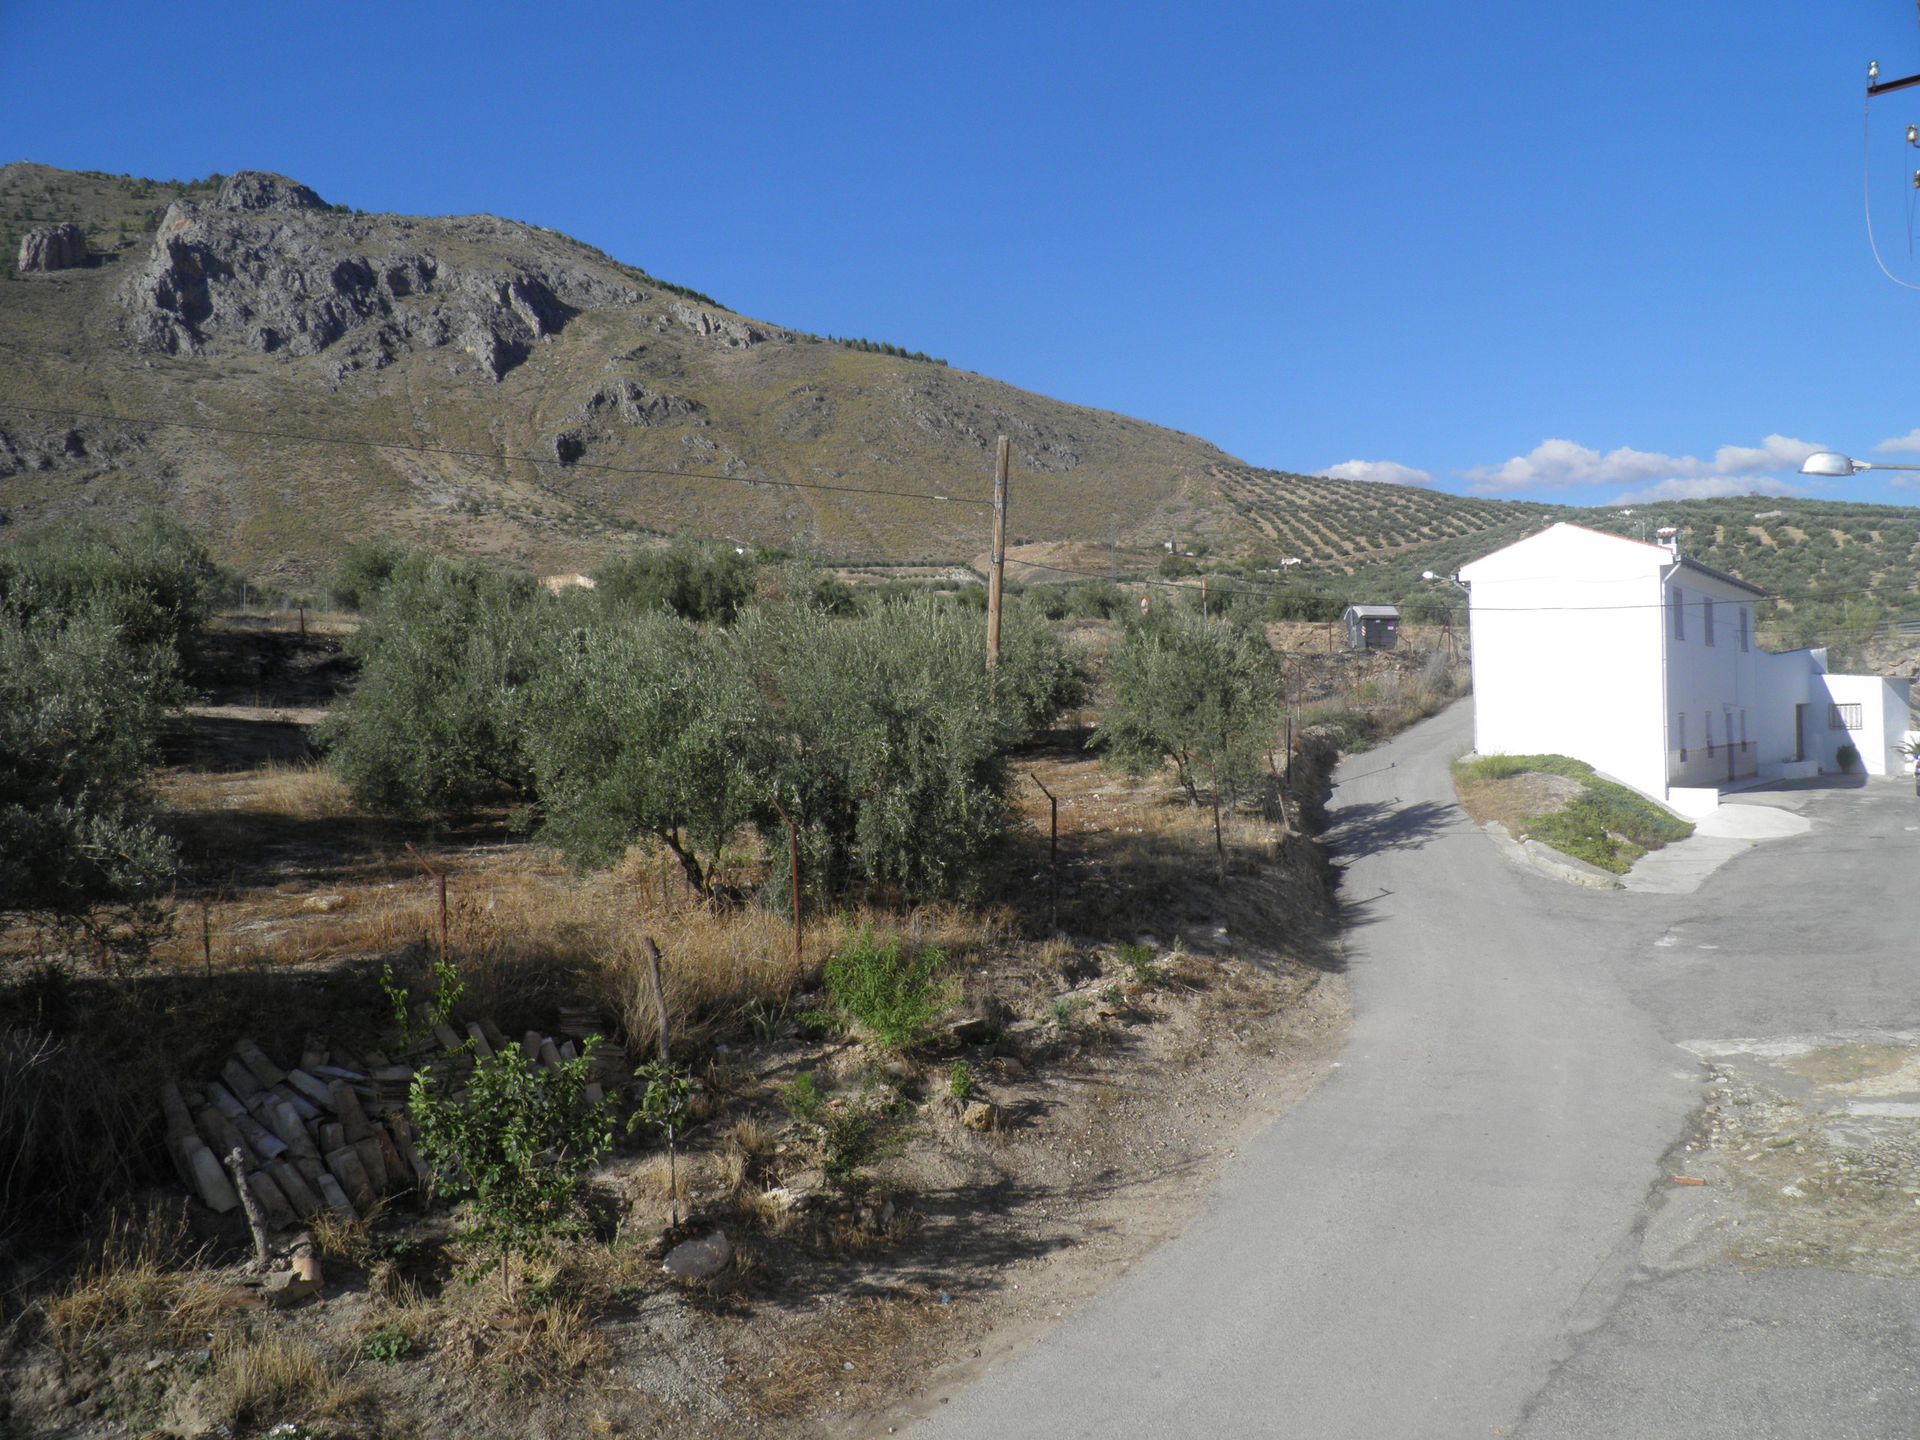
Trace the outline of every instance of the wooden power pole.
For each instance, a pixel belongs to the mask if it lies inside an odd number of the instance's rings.
[[[1005,557],[1005,533],[1010,447],[1008,438],[1002,435],[998,438],[993,498],[993,531],[988,600],[987,668],[994,669],[998,664],[1000,646]]]

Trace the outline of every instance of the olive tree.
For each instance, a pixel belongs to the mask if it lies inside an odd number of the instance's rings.
[[[316,736],[360,799],[388,810],[417,813],[458,813],[490,800],[524,797],[531,781],[515,707],[551,641],[536,586],[479,565],[415,551],[392,569],[367,620],[349,644],[362,665],[359,680],[347,701],[323,722]]]
[[[88,599],[75,614],[46,611],[28,620],[0,604],[0,911],[29,914],[87,934],[117,954],[138,954],[162,922],[156,901],[175,868],[175,846],[153,823],[144,785],[164,707],[180,697],[174,651],[159,641],[136,644],[126,641],[116,596]]]
[[[569,635],[554,648],[525,696],[520,725],[538,799],[542,836],[582,865],[611,864],[637,837],[652,836],[673,852],[696,891],[712,892],[714,857],[738,828],[766,806],[763,705],[725,639],[666,613],[646,613],[615,619]]]
[[[211,606],[220,575],[204,546],[182,524],[154,511],[126,524],[112,527],[90,522],[52,526],[29,535],[0,554],[0,605],[24,622],[43,615],[68,616],[86,612],[113,626],[121,643],[136,650],[162,645],[183,662],[191,659]]]
[[[1015,625],[1003,639],[1002,667],[991,679],[984,670],[983,635],[975,616],[930,599],[888,603],[854,619],[838,621],[801,609],[757,613],[739,628],[738,644],[758,690],[777,698],[768,711],[770,784],[804,832],[808,874],[817,886],[833,893],[857,884],[891,887],[910,897],[962,896],[978,891],[1006,822],[1007,755],[1012,747],[1053,714],[1073,685],[1056,647],[1039,623]]]
[[[1170,611],[1130,626],[1108,660],[1108,707],[1093,737],[1112,764],[1130,776],[1144,776],[1171,762],[1179,782],[1194,803],[1199,801],[1198,780],[1204,774],[1216,793],[1238,789],[1259,774],[1282,717],[1282,691],[1274,658],[1263,637],[1255,630],[1208,620],[1190,612]]]

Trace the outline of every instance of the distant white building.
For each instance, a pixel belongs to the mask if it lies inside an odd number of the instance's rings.
[[[1754,605],[1766,592],[1678,554],[1675,549],[1561,523],[1461,568],[1460,579],[1468,586],[1476,717],[1476,749],[1483,754],[1562,753],[1585,761],[1614,778],[1691,814],[1713,808],[1720,787],[1759,777],[1783,777],[1838,770],[1840,748],[1851,745],[1866,773],[1884,775],[1912,769],[1898,749],[1909,732],[1908,682],[1827,673],[1824,650],[1765,653],[1755,642]]]

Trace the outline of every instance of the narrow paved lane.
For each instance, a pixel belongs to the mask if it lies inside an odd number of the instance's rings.
[[[1665,917],[1632,918],[1617,895],[1573,890],[1510,868],[1453,805],[1448,764],[1471,740],[1471,707],[1463,705],[1342,766],[1334,801],[1336,858],[1343,863],[1356,1024],[1340,1068],[1312,1097],[1261,1136],[1228,1172],[1188,1231],[1028,1351],[953,1399],[920,1432],[931,1437],[1284,1435],[1384,1440],[1506,1434],[1586,1331],[1610,1313],[1629,1277],[1648,1197],[1699,1093],[1695,1068],[1626,997],[1614,961],[1649,944]]]

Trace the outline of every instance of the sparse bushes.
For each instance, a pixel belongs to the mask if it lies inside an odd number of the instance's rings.
[[[908,1051],[925,1040],[933,1023],[948,1004],[948,991],[939,978],[947,957],[940,950],[929,947],[910,953],[897,935],[881,942],[868,930],[826,962],[824,974],[826,988],[835,1005],[873,1034],[883,1046],[898,1053]]]
[[[1456,765],[1455,773],[1464,795],[1474,783],[1496,782],[1529,773],[1554,774],[1581,781],[1582,791],[1561,809],[1523,821],[1517,833],[1614,873],[1625,873],[1645,852],[1691,835],[1695,827],[1627,787],[1600,778],[1587,763],[1559,755],[1490,755]]]

